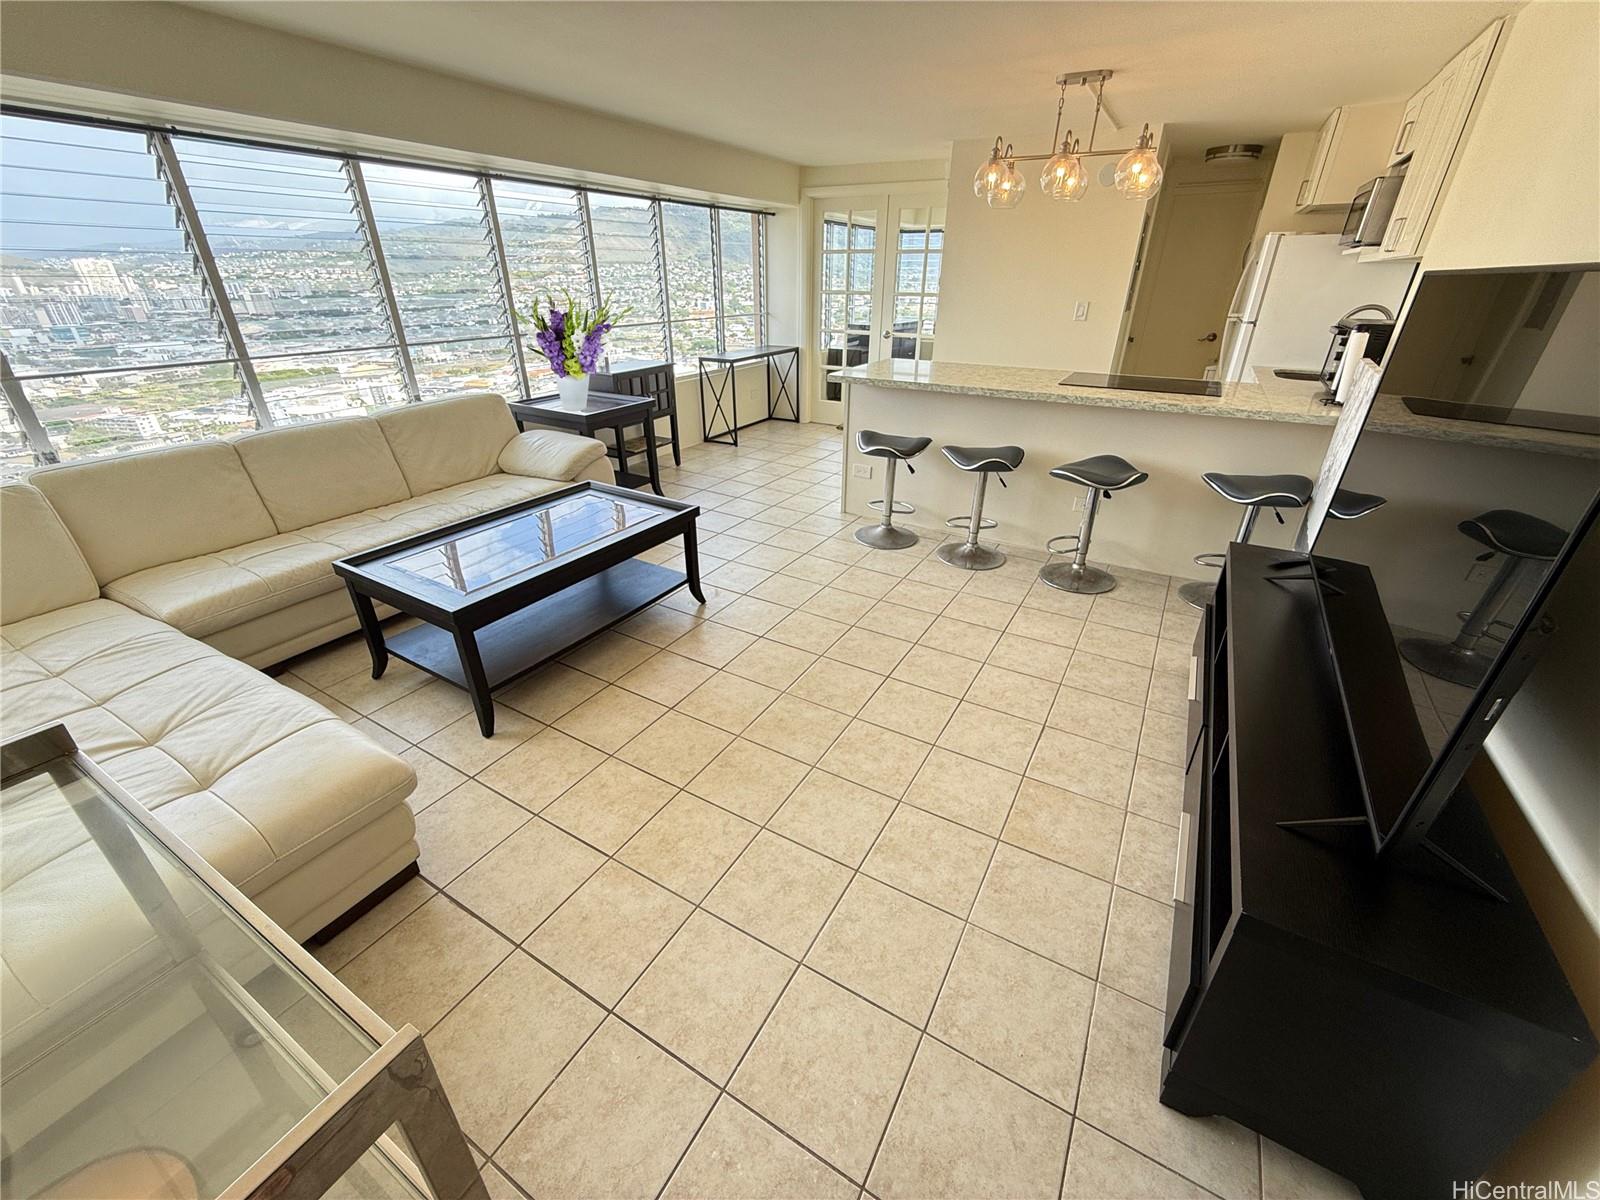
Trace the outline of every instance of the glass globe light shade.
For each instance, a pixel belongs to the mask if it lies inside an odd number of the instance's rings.
[[[1001,144],[998,138],[988,159],[978,168],[973,180],[974,196],[988,201],[998,186],[1005,172],[1006,165],[1001,156]]]
[[[1159,188],[1163,177],[1163,170],[1158,160],[1148,125],[1146,125],[1135,148],[1124,155],[1117,165],[1114,178],[1116,188],[1126,197],[1132,199],[1145,199],[1155,194]]]
[[[995,188],[986,198],[990,207],[1005,209],[1014,208],[1019,204],[1026,189],[1026,179],[1018,170],[1014,161],[1007,160],[1002,163],[1003,169]]]
[[[1089,176],[1082,160],[1077,153],[1076,144],[1070,141],[1070,131],[1069,140],[1063,142],[1061,149],[1045,163],[1040,180],[1040,186],[1045,195],[1053,199],[1069,201],[1076,201],[1083,196],[1089,185]]]

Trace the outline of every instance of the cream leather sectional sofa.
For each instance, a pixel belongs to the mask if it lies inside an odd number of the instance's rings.
[[[519,434],[501,396],[473,393],[347,419],[38,470],[23,484],[0,488],[0,716],[6,737],[62,720],[85,751],[294,936],[306,939],[416,860],[414,824],[405,800],[416,784],[410,766],[310,700],[256,670],[357,628],[350,601],[330,565],[338,557],[587,479],[614,478],[599,441],[540,430]],[[90,854],[81,830],[42,829],[5,847],[6,960],[0,970],[0,1004],[51,1005],[83,981],[57,975],[48,948],[64,914],[84,909],[28,878],[37,866],[66,854]]]

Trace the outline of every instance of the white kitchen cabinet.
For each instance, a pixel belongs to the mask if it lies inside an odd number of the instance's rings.
[[[1380,245],[1362,250],[1361,262],[1420,258],[1423,238],[1459,145],[1504,21],[1496,20],[1456,56],[1407,103],[1392,139],[1391,166],[1405,163],[1405,177]]]
[[[1295,205],[1298,212],[1345,209],[1361,186],[1383,172],[1396,122],[1402,110],[1398,102],[1340,107],[1331,113],[1320,128],[1296,195]]]

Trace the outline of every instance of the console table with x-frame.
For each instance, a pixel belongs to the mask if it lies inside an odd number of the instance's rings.
[[[739,429],[737,405],[737,368],[761,360],[765,367],[767,398],[766,418],[799,422],[799,382],[800,348],[792,345],[763,345],[719,354],[700,356],[698,361],[703,441],[737,446]]]

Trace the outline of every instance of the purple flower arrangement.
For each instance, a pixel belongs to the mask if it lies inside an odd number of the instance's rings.
[[[629,310],[614,310],[605,301],[591,311],[564,292],[561,298],[549,297],[527,317],[534,330],[532,340],[535,348],[547,358],[556,376],[561,379],[583,377],[594,370],[602,352],[605,336]]]

